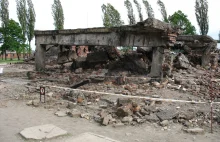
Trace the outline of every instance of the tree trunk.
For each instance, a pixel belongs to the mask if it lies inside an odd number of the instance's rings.
[[[20,59],[20,57],[18,53],[16,53],[18,58],[19,61]]]
[[[6,53],[6,49],[5,52],[5,60],[7,60]]]
[[[31,55],[31,39],[29,42],[29,50],[28,57],[32,56]]]

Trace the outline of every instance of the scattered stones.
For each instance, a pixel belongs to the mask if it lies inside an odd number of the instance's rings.
[[[32,103],[34,104],[31,104],[35,107],[39,107],[40,103],[38,100],[34,100]]]
[[[168,126],[169,122],[168,120],[163,120],[165,121],[160,122],[160,125],[163,127]]]
[[[205,133],[204,129],[200,128],[191,128],[187,129],[183,129],[185,132],[193,134],[204,134]]]
[[[46,96],[51,97],[53,97],[53,92],[50,92],[46,94]]]
[[[31,100],[27,102],[26,105],[29,105],[27,106],[33,105],[33,101]]]
[[[81,116],[81,112],[79,110],[75,109],[72,110],[67,112],[67,114],[71,117],[80,117]]]
[[[83,72],[83,69],[81,68],[79,68],[74,71],[76,72],[74,73],[79,74]]]
[[[59,117],[63,117],[67,116],[67,115],[66,111],[58,111],[54,114],[57,115]]]
[[[168,120],[170,120],[177,116],[179,114],[174,110],[161,110],[161,111],[156,113],[156,114],[161,121]]]
[[[118,115],[116,116],[122,117],[129,116],[133,114],[133,112],[131,110],[131,105],[126,105],[128,106],[123,106],[118,108],[116,114]]]
[[[51,124],[47,124],[47,125],[36,126],[34,127],[26,128],[19,133],[26,139],[39,140],[45,139],[48,139],[64,135],[68,134],[67,133],[67,131],[63,130],[62,129]]]
[[[89,120],[91,116],[89,113],[84,113],[80,115],[82,117],[80,118],[84,118],[88,120]]]

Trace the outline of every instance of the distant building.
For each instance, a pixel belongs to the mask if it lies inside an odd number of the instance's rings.
[[[6,51],[6,58],[9,59],[17,59],[18,57],[15,51]],[[28,57],[28,53],[20,53],[19,55],[20,59],[27,58]],[[0,59],[1,59],[3,55],[3,58],[5,58],[5,54],[1,55],[3,54],[0,54]]]

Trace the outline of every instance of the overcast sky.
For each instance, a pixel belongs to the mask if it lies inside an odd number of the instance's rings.
[[[124,0],[61,0],[64,11],[65,22],[64,27],[66,29],[87,28],[92,27],[99,27],[103,26],[102,21],[102,15],[101,6],[102,4],[111,3],[120,13],[122,18],[127,25],[128,23],[127,12],[124,4]],[[33,1],[36,13],[36,23],[35,30],[54,30],[53,19],[51,12],[51,7],[53,3],[53,0],[31,0]],[[187,15],[191,22],[196,28],[198,35],[199,33],[199,27],[198,27],[195,15],[195,0],[162,0],[165,4],[167,11],[168,15],[172,15],[176,11],[181,10]],[[208,0],[209,4],[209,31],[208,35],[209,35],[215,39],[218,39],[218,35],[220,28],[220,0]],[[11,18],[18,22],[16,11],[16,0],[9,0],[9,6],[10,18]],[[162,18],[157,4],[157,0],[148,0],[152,7],[155,13],[155,18],[161,20]],[[142,11],[145,19],[147,19],[146,12],[141,0],[137,0],[142,4]],[[133,7],[136,14],[136,19],[138,22],[138,16],[136,8],[133,3]],[[34,39],[32,42],[32,47],[34,47]],[[134,0],[129,0],[132,1]]]

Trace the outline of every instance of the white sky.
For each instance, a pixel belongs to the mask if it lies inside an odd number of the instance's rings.
[[[64,11],[65,22],[64,27],[66,29],[87,28],[92,27],[102,27],[102,16],[101,5],[104,3],[111,3],[120,13],[122,18],[127,25],[128,23],[126,7],[124,5],[124,0],[61,0]],[[35,30],[54,30],[53,20],[51,12],[51,5],[53,4],[53,0],[32,0],[34,4],[35,8],[36,16],[36,23]],[[172,15],[175,11],[182,10],[188,17],[194,26],[196,27],[197,33],[199,33],[199,28],[197,25],[194,8],[195,4],[195,0],[162,0],[165,4],[167,11],[168,15]],[[209,31],[208,35],[209,35],[215,39],[218,39],[218,35],[220,28],[220,18],[218,14],[220,13],[220,0],[208,0],[209,4]],[[16,11],[16,0],[9,0],[9,8],[10,18],[11,18],[18,22]],[[148,0],[152,7],[155,13],[155,18],[161,20],[162,18],[157,4],[157,0]],[[141,0],[137,0],[142,4],[142,11],[145,19],[147,19],[146,12]],[[134,10],[136,13],[136,19],[138,22],[138,16],[136,8],[134,4],[133,5]],[[34,39],[32,42],[32,48],[35,48]],[[134,0],[129,0],[132,1]]]

